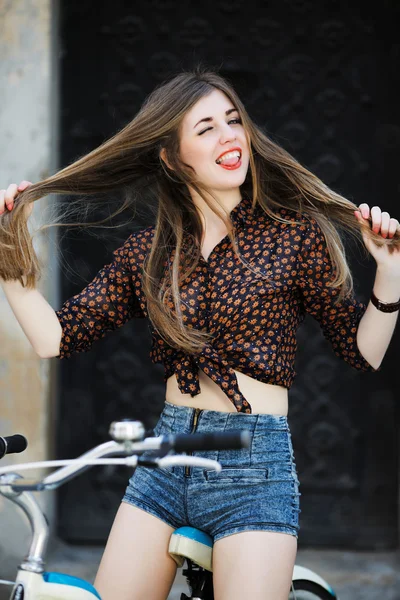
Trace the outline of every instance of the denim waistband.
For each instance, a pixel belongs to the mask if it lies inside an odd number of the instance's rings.
[[[253,414],[248,414],[236,412],[225,412],[202,409],[199,414],[197,431],[212,429],[220,430],[231,429],[244,429],[252,431],[261,429],[289,431],[288,421],[287,416],[261,413]],[[196,409],[188,406],[179,406],[166,401],[162,412],[160,416],[161,420],[164,418],[173,422],[173,430],[177,432],[187,433],[191,430]]]

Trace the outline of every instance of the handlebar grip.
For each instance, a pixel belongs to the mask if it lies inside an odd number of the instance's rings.
[[[174,436],[166,436],[174,439],[167,439],[176,452],[186,452],[208,450],[240,449],[250,446],[251,439],[251,435],[249,431],[232,431],[228,432],[183,434],[178,434]]]
[[[15,434],[15,435],[4,437],[0,437],[0,459],[4,457],[6,454],[17,453],[23,452],[27,447],[28,443],[26,438],[20,434]]]

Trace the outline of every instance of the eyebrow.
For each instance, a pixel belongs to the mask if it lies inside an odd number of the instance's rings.
[[[201,119],[194,127],[194,129],[198,125],[203,122],[209,122],[213,120],[213,117],[208,117]],[[228,109],[225,113],[226,116],[230,115],[233,112],[239,112],[238,109],[234,108]]]

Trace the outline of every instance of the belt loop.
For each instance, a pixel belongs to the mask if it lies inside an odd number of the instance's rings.
[[[256,418],[253,422],[253,431],[251,431],[251,442],[249,450],[249,464],[252,465],[253,463],[253,458],[254,446],[256,437],[256,433],[258,429],[259,421],[260,417],[260,413],[256,414]]]

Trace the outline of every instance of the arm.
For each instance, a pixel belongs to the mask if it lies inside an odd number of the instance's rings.
[[[302,244],[300,250],[297,271],[297,285],[300,293],[302,305],[305,311],[316,319],[319,323],[325,338],[331,343],[334,353],[351,365],[355,369],[374,372],[378,369],[367,361],[365,355],[361,353],[357,341],[357,333],[360,321],[366,312],[366,305],[357,301],[353,294],[346,297],[338,303],[339,289],[330,287],[329,283],[334,280],[334,271],[323,232],[314,218],[310,218],[302,234]]]
[[[130,236],[123,246],[115,251],[113,262],[102,268],[91,283],[79,294],[66,301],[60,310],[55,312],[38,290],[24,288],[19,281],[0,281],[6,296],[15,315],[36,353],[42,358],[58,357],[62,358],[70,356],[72,352],[88,351],[94,340],[104,336],[107,331],[118,328],[131,318],[148,316],[143,312],[146,303],[139,304],[139,294],[134,291],[140,289],[141,269],[145,255],[151,243],[153,227],[149,228]],[[0,190],[0,216],[6,209],[12,211],[16,194],[32,184],[24,180],[19,186],[12,184],[5,190]],[[32,209],[31,205],[28,209],[28,217]]]
[[[11,308],[26,336],[37,354],[42,358],[58,355],[62,331],[60,323],[54,310],[39,291],[35,289],[24,288],[18,280],[5,282],[1,279],[1,284]]]
[[[141,271],[146,251],[144,239],[141,234],[150,235],[150,229],[130,235],[122,247],[114,251],[114,260],[99,271],[94,279],[78,294],[66,301],[60,310],[55,313],[61,325],[62,333],[58,358],[69,358],[72,353],[88,351],[91,347],[93,342],[103,337],[109,331],[117,329],[133,318],[143,318],[147,316],[145,312],[145,304],[141,295]]]
[[[99,271],[93,281],[78,294],[65,302],[59,311],[54,311],[39,291],[25,288],[17,281],[0,282],[14,313],[35,351],[42,358],[65,358],[76,352],[88,351],[94,341],[103,337],[107,331],[115,330],[134,317],[146,317],[135,290],[140,287],[140,265],[144,257],[144,249],[133,233],[123,246],[114,252],[114,260]]]
[[[389,313],[385,313],[379,310],[370,302],[360,322],[357,334],[357,343],[360,350],[369,363],[377,368],[379,367],[387,350],[393,334],[398,317],[399,311]],[[378,268],[374,285],[373,290],[376,297],[383,302],[390,303],[399,301],[400,295],[400,281],[390,276],[390,274]]]
[[[360,349],[372,364],[380,365],[391,340],[398,317],[398,311],[387,313],[380,311],[370,302],[360,324],[357,336],[357,342]],[[400,296],[400,253],[398,245],[390,253],[388,245],[376,245],[367,231],[362,231],[362,237],[367,248],[377,263],[377,271],[373,290],[376,297],[383,302],[390,303],[398,303]],[[370,209],[368,204],[362,203],[355,212],[355,216],[360,223],[366,224],[375,234],[379,234],[385,239],[395,237],[396,233],[400,233],[399,220],[391,218],[388,212],[382,212],[379,206],[375,206]]]

